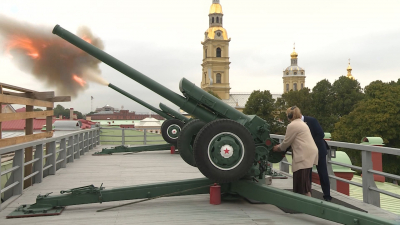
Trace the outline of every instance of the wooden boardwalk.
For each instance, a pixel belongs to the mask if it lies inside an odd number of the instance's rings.
[[[6,219],[7,215],[20,205],[34,203],[37,195],[52,192],[57,195],[59,191],[92,184],[98,187],[102,184],[107,189],[117,187],[204,177],[197,169],[186,164],[178,154],[171,155],[169,151],[145,152],[125,155],[117,154],[110,156],[92,156],[93,151],[100,151],[103,146],[98,146],[96,150],[93,150],[73,163],[67,164],[67,168],[59,170],[56,175],[46,177],[42,183],[24,190],[24,194],[15,200],[0,212],[0,224],[15,225],[23,224],[40,225],[66,224],[70,225],[91,224],[257,224],[261,225],[268,224],[278,225],[283,224],[298,225],[302,224],[307,225],[313,224],[326,225],[335,223],[303,214],[294,214],[286,213],[273,205],[263,204],[251,204],[244,200],[225,201],[220,205],[209,205],[209,195],[203,195],[172,197],[161,198],[137,204],[122,207],[103,212],[96,212],[96,210],[133,201],[114,202],[73,206],[68,206],[61,215],[58,216]],[[398,219],[400,225],[400,217],[376,207],[367,204],[335,192],[332,197],[351,203],[375,215],[389,218]],[[291,179],[278,180],[274,179],[272,185],[284,189],[291,189]],[[312,188],[319,189],[317,185]]]

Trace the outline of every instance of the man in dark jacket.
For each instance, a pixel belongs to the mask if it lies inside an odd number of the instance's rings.
[[[327,168],[326,155],[327,157],[327,145],[324,139],[324,132],[317,119],[314,118],[309,116],[304,116],[303,114],[302,119],[308,126],[310,130],[315,143],[318,149],[319,156],[318,165],[316,166],[318,173],[321,185],[322,190],[324,195],[323,196],[326,201],[331,201],[332,197],[330,195],[330,186],[328,173]]]

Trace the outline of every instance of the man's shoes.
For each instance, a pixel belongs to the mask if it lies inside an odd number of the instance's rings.
[[[331,202],[332,198],[324,198],[325,201],[330,202]]]

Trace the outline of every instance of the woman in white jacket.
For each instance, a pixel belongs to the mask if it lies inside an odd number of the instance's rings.
[[[301,118],[302,114],[299,108],[295,106],[287,109],[287,116],[290,123],[287,127],[286,133],[283,142],[279,145],[274,146],[273,151],[284,151],[291,146],[293,152],[292,156],[293,158],[292,162],[293,180],[293,192],[309,196],[311,196],[311,183],[310,179],[313,165],[318,165],[318,149],[312,137],[311,133],[307,124],[303,122]]]

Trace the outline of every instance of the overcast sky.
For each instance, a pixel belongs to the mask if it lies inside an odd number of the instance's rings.
[[[269,90],[276,95],[283,92],[282,72],[290,63],[290,55],[295,41],[298,55],[298,65],[306,70],[306,86],[312,89],[321,79],[328,79],[332,84],[339,76],[347,74],[348,59],[351,58],[352,74],[363,87],[378,79],[386,82],[400,78],[400,0],[394,0],[263,0],[221,0],[224,16],[224,26],[230,39],[230,79],[231,93],[245,92],[249,93],[255,90]],[[105,51],[179,94],[179,81],[183,76],[199,86],[201,81],[202,44],[204,33],[208,27],[208,12],[213,0],[99,0],[93,1],[81,0],[57,1],[37,0],[33,1],[13,0],[0,0],[0,14],[33,24],[47,26],[49,31],[57,24],[74,33],[82,25],[89,27],[94,34],[104,41]],[[90,96],[94,96],[93,109],[106,105],[141,112],[150,111],[107,87],[91,82],[89,88],[67,103],[61,105],[86,113],[91,110]],[[102,63],[100,67],[103,78],[156,107],[162,102],[176,109],[170,102]],[[0,82],[40,91],[50,91],[54,90],[30,74],[19,70],[10,59],[1,54],[0,59]]]

